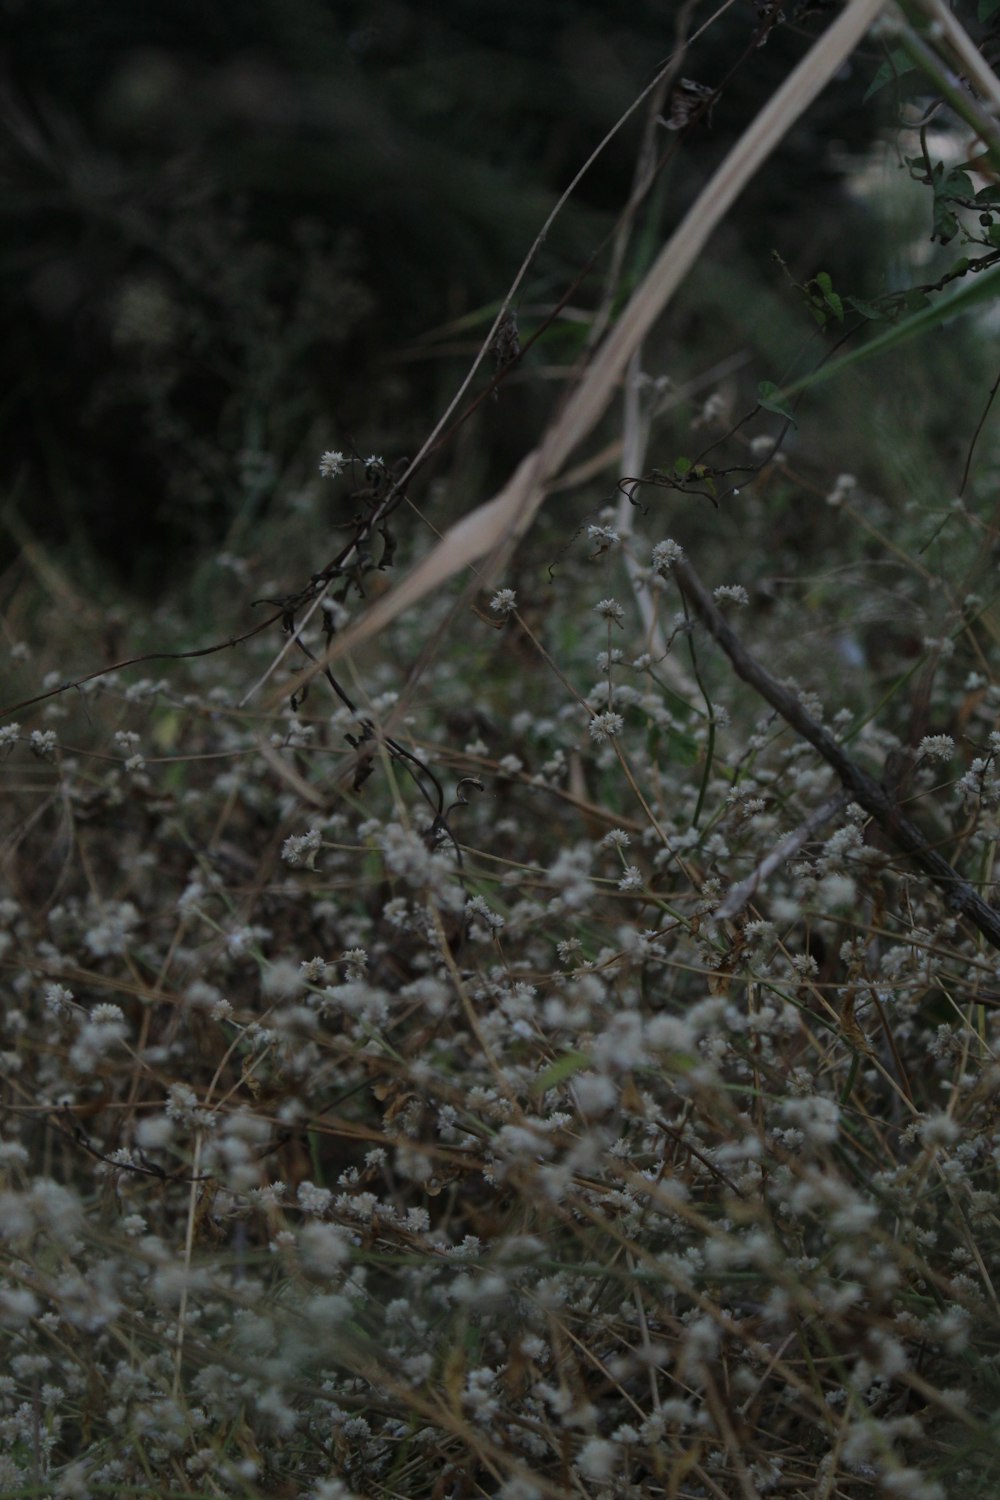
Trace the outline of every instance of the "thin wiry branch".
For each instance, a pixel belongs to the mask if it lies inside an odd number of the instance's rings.
[[[874,820],[890,841],[922,870],[942,892],[948,908],[971,923],[994,948],[1000,949],[1000,912],[991,907],[943,856],[933,849],[919,828],[900,811],[898,804],[885,787],[855,763],[834,736],[808,713],[799,699],[748,652],[723,617],[701,579],[683,557],[674,564],[673,574],[686,599],[730,660],[736,673],[766,700],[798,734],[808,741],[834,770],[848,793]]]

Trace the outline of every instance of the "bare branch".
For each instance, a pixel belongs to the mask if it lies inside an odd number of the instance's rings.
[[[851,760],[835,737],[809,715],[798,698],[749,654],[722,615],[704,584],[685,558],[674,563],[672,573],[687,600],[728,657],[738,675],[779,712],[783,719],[815,748],[836,773],[853,800],[868,812],[892,843],[909,856],[943,893],[947,907],[969,921],[994,948],[1000,949],[1000,912],[988,905],[973,888],[929,843],[917,825],[904,816],[886,788]]]

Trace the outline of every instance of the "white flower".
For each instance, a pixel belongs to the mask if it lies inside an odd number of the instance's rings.
[[[329,478],[337,477],[343,472],[346,462],[345,455],[339,451],[329,450],[321,454],[319,469],[321,476]]]
[[[53,757],[56,749],[57,741],[55,731],[51,730],[40,731],[35,729],[30,736],[30,748],[33,754],[42,759],[49,759]]]
[[[482,896],[475,896],[466,902],[465,912],[467,917],[471,918],[477,916],[484,922],[487,929],[497,932],[505,925],[505,919],[499,914],[493,911]]]
[[[937,735],[935,736],[925,736],[921,741],[918,747],[918,754],[929,759],[946,761],[952,758],[955,753],[955,741],[948,735]]]
[[[304,1213],[317,1216],[324,1214],[328,1209],[333,1196],[329,1189],[319,1187],[307,1180],[301,1183],[297,1190],[297,1199],[299,1206]]]
[[[289,836],[282,845],[281,858],[292,867],[303,867],[315,871],[315,859],[322,842],[321,831],[313,827],[306,834],[299,836]]]
[[[53,1018],[69,1015],[74,1002],[74,997],[71,991],[55,982],[45,987],[43,994],[46,1012]]]
[[[857,479],[853,474],[843,473],[837,477],[833,489],[826,495],[826,503],[830,506],[836,508],[842,505],[846,499],[857,489]]]
[[[615,600],[611,598],[602,599],[594,608],[596,612],[610,621],[620,622],[624,615],[623,607]]]
[[[515,590],[509,588],[502,588],[496,592],[490,602],[490,606],[493,611],[503,616],[511,614],[516,608],[517,603]]]
[[[748,605],[749,599],[746,589],[740,585],[720,585],[714,589],[714,598],[719,603],[729,602],[742,607]]]
[[[921,1141],[924,1146],[949,1146],[960,1136],[960,1128],[956,1121],[946,1113],[939,1112],[925,1117],[921,1122],[919,1132]]]
[[[38,1302],[33,1293],[27,1288],[6,1288],[0,1292],[0,1326],[9,1329],[16,1329],[28,1324],[38,1311]]]
[[[598,743],[602,743],[608,739],[619,734],[624,725],[622,716],[612,711],[608,711],[601,714],[596,714],[591,720],[589,726],[590,735]]]
[[[330,967],[325,959],[304,959],[300,966],[303,979],[308,984],[325,984]]]
[[[609,1441],[598,1437],[592,1437],[581,1448],[577,1458],[577,1464],[580,1471],[586,1478],[596,1481],[607,1481],[613,1476],[615,1469],[620,1463],[620,1454],[615,1445]]]
[[[658,571],[666,571],[683,557],[683,548],[670,538],[655,544],[652,550],[652,564],[654,569]]]
[[[103,957],[125,953],[133,930],[139,921],[139,913],[131,901],[105,907],[96,921],[84,934],[84,943],[94,956]]]
[[[299,1246],[304,1267],[317,1277],[333,1277],[350,1257],[350,1246],[349,1237],[343,1229],[332,1224],[312,1222],[305,1225],[299,1233]]]

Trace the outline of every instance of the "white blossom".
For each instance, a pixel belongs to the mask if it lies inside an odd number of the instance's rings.
[[[346,463],[345,455],[341,452],[329,449],[321,454],[319,465],[319,471],[322,476],[328,478],[338,477],[344,470]]]

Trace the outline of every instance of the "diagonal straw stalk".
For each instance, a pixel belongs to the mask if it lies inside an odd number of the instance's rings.
[[[853,0],[796,67],[736,143],[662,251],[585,370],[576,389],[554,417],[537,448],[526,456],[502,490],[451,527],[431,553],[356,623],[333,641],[328,650],[274,697],[301,690],[316,673],[375,636],[394,619],[470,565],[489,557],[486,574],[495,573],[500,558],[525,534],[566,459],[590,433],[610,403],[632,355],[656,321],[730,207],[772,151],[843,64],[882,9],[886,0]]]

